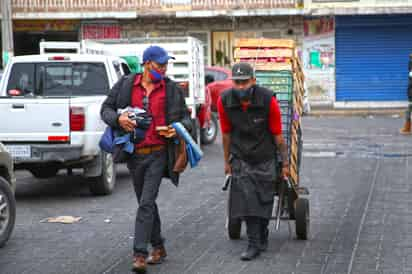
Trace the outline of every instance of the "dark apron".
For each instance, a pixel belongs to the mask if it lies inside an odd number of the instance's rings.
[[[239,159],[233,158],[231,162],[232,170],[232,181],[230,191],[229,207],[230,211],[230,216],[233,218],[239,218],[249,216],[264,218],[268,219],[271,218],[274,204],[275,184],[277,177],[276,160],[274,159],[257,164],[251,165],[244,161]]]

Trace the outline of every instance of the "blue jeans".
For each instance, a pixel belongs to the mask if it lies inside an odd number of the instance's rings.
[[[160,151],[145,155],[133,155],[127,164],[129,170],[132,176],[134,188],[139,205],[137,212],[135,223],[135,230],[133,250],[135,255],[148,256],[148,244],[150,243],[155,249],[163,246],[164,240],[161,235],[161,223],[156,200],[163,175],[165,169],[167,164],[167,151]]]

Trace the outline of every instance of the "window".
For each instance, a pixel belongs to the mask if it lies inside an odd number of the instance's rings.
[[[224,73],[226,72],[210,69],[206,69],[206,75],[209,75],[213,77],[214,79],[214,81],[222,81],[227,79],[228,78],[228,74]]]
[[[11,72],[10,77],[7,88],[7,91],[14,90],[12,89],[19,90],[24,95],[30,94],[34,94],[35,89],[34,86],[35,81],[34,78],[35,65],[26,63],[18,63],[13,65]]]
[[[67,63],[69,62],[51,63],[21,63],[13,65],[9,82],[7,88],[8,91],[12,89],[17,89],[24,92],[24,94],[32,93],[33,95],[50,96],[83,96],[104,95],[108,93],[109,89],[108,81],[105,67],[103,63]]]
[[[127,64],[123,63],[121,63],[121,66],[125,75],[127,75],[131,73],[130,69]]]
[[[113,63],[114,68],[118,78],[119,80],[122,77],[122,73],[119,62],[115,61]]]

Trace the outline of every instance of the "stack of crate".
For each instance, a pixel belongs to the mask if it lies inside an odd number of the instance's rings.
[[[246,62],[251,64],[255,70],[258,85],[265,87],[273,91],[278,101],[282,114],[282,126],[285,138],[287,142],[290,164],[291,181],[297,186],[299,183],[299,173],[302,151],[301,116],[303,110],[304,78],[301,64],[296,52],[296,46],[294,40],[274,39],[240,39],[235,42],[236,47],[234,53],[236,62]]]

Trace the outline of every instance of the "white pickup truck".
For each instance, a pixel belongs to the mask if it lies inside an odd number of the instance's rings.
[[[116,178],[116,169],[110,154],[103,153],[99,148],[98,143],[105,127],[100,118],[100,107],[110,89],[122,75],[130,72],[125,61],[117,57],[85,54],[62,54],[58,53],[15,57],[11,59],[4,72],[0,85],[0,139],[13,157],[15,169],[28,169],[35,177],[44,178],[55,176],[60,169],[67,169],[70,175],[72,169],[82,168],[84,176],[89,178],[91,193],[98,195],[110,194],[114,189]]]

